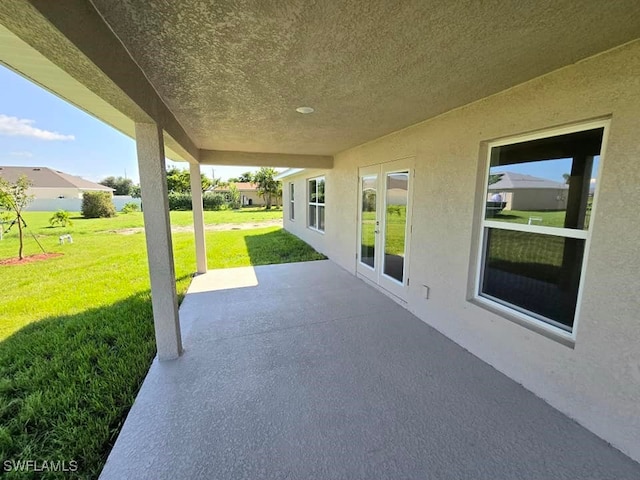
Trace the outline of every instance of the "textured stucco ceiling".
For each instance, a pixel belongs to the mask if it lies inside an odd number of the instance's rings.
[[[252,0],[199,1],[195,0],[93,0],[93,3],[197,146],[206,149],[315,154],[332,154],[455,108],[626,42],[640,37],[640,2],[636,0],[600,1],[550,0],[525,1],[377,0],[356,1]],[[314,106],[316,113],[304,116],[294,111],[300,105]]]

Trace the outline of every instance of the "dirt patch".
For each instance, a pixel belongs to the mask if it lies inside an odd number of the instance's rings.
[[[0,260],[0,265],[4,266],[11,265],[19,265],[28,264],[53,258],[59,257],[63,255],[62,253],[42,253],[44,254],[39,254],[27,256],[22,259],[17,258],[12,258]]]
[[[226,223],[220,224],[209,224],[205,225],[205,230],[208,231],[246,230],[251,229],[264,228],[276,226],[282,226],[282,219],[272,219],[263,221],[243,223],[241,224]],[[144,227],[136,227],[117,230],[110,230],[109,233],[115,233],[125,235],[129,235],[144,232]],[[194,231],[192,226],[176,226],[172,228],[172,232],[177,233],[185,232],[190,233]]]

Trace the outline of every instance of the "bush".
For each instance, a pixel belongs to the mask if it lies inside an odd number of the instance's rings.
[[[208,192],[203,195],[203,200],[204,210],[215,210],[213,211],[221,210],[224,204],[224,196],[218,193],[212,193]]]
[[[81,211],[82,215],[86,218],[107,218],[116,216],[115,206],[113,204],[111,196],[108,192],[97,191],[95,192],[84,192],[83,197]]]
[[[174,210],[187,211],[192,209],[192,202],[191,195],[187,193],[170,192],[168,195],[169,205],[169,210]]]
[[[59,225],[63,227],[72,226],[73,224],[70,218],[70,214],[64,210],[59,210],[55,212],[49,220],[50,226],[55,226]]]
[[[169,202],[169,209],[172,210],[188,211],[192,210],[192,198],[190,194],[184,193],[170,192],[168,196]],[[224,198],[221,194],[208,192],[203,195],[203,206],[204,210],[220,210],[224,203]]]
[[[128,202],[122,207],[121,212],[124,213],[137,212],[141,209],[140,208],[138,204],[134,202]]]

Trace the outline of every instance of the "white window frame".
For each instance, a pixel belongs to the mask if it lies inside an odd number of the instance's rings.
[[[289,186],[289,220],[291,221],[295,221],[295,183],[290,181]]]
[[[319,209],[318,207],[322,207],[324,209],[325,217],[325,226],[326,224],[326,180],[324,176],[320,176],[307,179],[307,227],[312,230],[316,232],[324,234],[324,229],[318,228],[319,221],[319,217],[318,213]],[[325,197],[325,202],[318,202],[317,199],[318,185],[320,181],[324,181],[325,189],[324,193]],[[312,181],[316,181],[316,201],[312,202],[310,199],[311,190],[310,189],[310,185]],[[315,225],[311,225],[310,223],[309,206],[315,206],[316,208]]]
[[[471,301],[476,304],[532,330],[572,347],[574,346],[578,329],[591,240],[591,234],[597,206],[600,188],[597,180],[593,199],[589,226],[587,230],[511,223],[490,220],[486,220],[484,204],[489,194],[487,181],[490,171],[491,152],[493,148],[518,143],[552,137],[594,129],[604,128],[600,152],[600,158],[596,178],[600,180],[605,157],[610,123],[609,119],[581,123],[559,128],[555,128],[524,135],[509,137],[487,143],[487,153],[482,181],[484,186],[482,195],[483,207],[478,209],[480,215],[477,242],[477,261]],[[555,326],[534,313],[499,299],[492,300],[490,296],[481,293],[482,279],[486,258],[486,233],[488,228],[519,231],[538,234],[545,234],[569,238],[585,239],[585,243],[573,324],[571,331]]]

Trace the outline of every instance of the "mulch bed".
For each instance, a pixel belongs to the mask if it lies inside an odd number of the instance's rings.
[[[16,258],[18,257],[0,260],[0,266],[11,265],[20,265],[42,261],[52,258],[59,257],[63,255],[62,253],[45,253],[27,256],[22,259]]]

